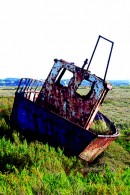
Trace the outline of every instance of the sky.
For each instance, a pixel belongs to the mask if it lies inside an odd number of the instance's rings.
[[[109,80],[130,80],[130,16],[130,0],[34,0],[0,0],[0,78],[15,77],[25,77],[39,79],[45,79],[53,66],[55,58],[65,60],[69,62],[73,62],[78,66],[82,67],[83,63],[86,58],[90,59],[95,45],[99,35],[100,35],[114,42],[114,45],[106,79]],[[92,61],[92,73],[98,74],[102,73],[107,63],[107,60],[111,44],[102,40],[101,39],[98,51],[95,55],[95,60]]]

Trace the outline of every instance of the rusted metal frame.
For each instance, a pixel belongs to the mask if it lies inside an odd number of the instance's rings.
[[[34,79],[33,78],[29,86],[28,91],[30,92],[35,84],[36,80]]]
[[[28,91],[30,86],[33,79],[29,79],[26,89]]]
[[[25,82],[24,91],[24,97],[28,99],[30,99],[28,97],[30,84],[32,83],[33,79],[27,78],[25,78]]]
[[[33,79],[29,79],[31,78],[25,80],[27,80],[26,86],[24,92],[24,94],[25,92],[24,97],[28,99],[28,91],[31,83]]]
[[[58,75],[61,69],[64,68],[65,71],[66,69],[70,71],[71,69],[71,73],[73,71],[74,73],[74,66],[71,64],[69,64],[63,61],[59,61],[57,60],[54,65],[51,72],[50,73],[47,79],[46,80],[41,92],[40,91],[41,95],[45,88],[47,89],[47,87],[51,94],[51,88],[53,88],[52,86],[56,85],[54,83],[54,82]],[[63,70],[62,74],[64,72]],[[60,78],[61,80],[61,77]],[[40,94],[39,95],[40,97]]]
[[[57,79],[55,83],[56,84],[60,84],[61,79],[66,71],[66,69],[64,67],[61,73]],[[57,76],[58,76],[58,75],[57,74]]]
[[[73,76],[70,80],[69,85],[68,83],[68,88],[70,88],[73,84],[75,93],[83,79],[84,73],[83,75],[84,71],[80,68],[75,66],[73,63],[69,63],[64,61],[59,61],[62,62],[62,67],[60,67],[64,69],[63,70],[58,79],[59,80],[58,83],[60,81],[62,77],[66,70],[71,71],[69,72],[73,73]],[[76,67],[81,73],[81,69],[82,71],[82,75],[80,81],[78,79],[78,84],[76,79],[76,75],[77,71],[76,73]],[[86,80],[88,80],[88,75],[87,78]],[[72,84],[72,80],[73,78],[73,82]]]
[[[38,90],[38,92],[36,91],[38,87],[38,86],[43,82],[39,80],[38,82],[37,80],[37,85],[36,85],[34,93],[33,102],[35,102],[38,96],[39,92]]]
[[[22,81],[22,78],[21,78],[18,86],[16,92],[17,94],[19,92]]]
[[[75,65],[74,65],[71,63],[66,62],[62,60],[57,60],[54,64],[52,69],[50,73],[45,82],[45,84],[46,86],[46,83],[50,83],[51,85],[52,81],[54,81],[56,79],[61,69],[63,68],[63,72],[59,75],[58,82],[60,81],[66,70],[67,70],[73,73],[74,75],[75,71]],[[56,64],[59,63],[59,65]],[[43,87],[44,89],[44,86]]]
[[[24,78],[21,78],[17,89],[16,93],[22,92],[24,88],[23,83],[24,81],[25,83]]]
[[[91,125],[93,120],[96,115],[96,113],[97,113],[102,102],[105,97],[106,91],[106,87],[101,80],[101,79],[93,75],[91,75],[89,79],[91,82],[95,82],[95,86],[96,86],[96,82],[98,82],[97,85],[98,85],[101,87],[99,91],[100,92],[96,91],[99,93],[96,98],[96,102],[91,111],[90,112],[89,118],[87,120],[85,125],[85,129],[86,129],[88,130]],[[97,89],[99,89],[98,87]],[[100,85],[99,84],[100,82]]]
[[[37,87],[40,85],[38,84],[42,82],[41,81],[33,79],[27,78],[22,78],[20,81],[19,85],[16,92],[19,93],[17,92],[22,93],[24,93],[24,97],[28,99],[30,99],[30,95],[33,87],[35,86],[34,91],[35,94]]]
[[[90,89],[91,88],[89,92],[89,94],[91,90],[93,90],[95,83],[95,81],[91,80],[90,75],[91,74],[85,71],[87,70],[83,71],[85,70],[78,67],[78,69],[79,69],[81,73],[80,74],[80,80],[78,80],[78,83],[75,78],[77,76],[75,75],[79,73],[75,72],[74,74],[74,78],[73,82],[75,93],[77,93],[77,91],[83,80],[85,80],[89,82],[90,83],[91,83]],[[80,95],[82,99],[83,96],[84,95]],[[87,93],[86,95],[88,95]],[[77,70],[77,67],[76,68]]]
[[[50,85],[53,84],[60,71],[62,67],[61,64],[60,65],[58,60],[57,62],[55,62],[46,80],[45,81],[45,82],[40,92],[41,93],[44,88],[47,84],[48,82]]]
[[[74,90],[76,93],[76,91],[84,78],[84,75],[86,75],[86,71],[83,71],[85,70],[74,65],[74,63],[70,63],[66,62],[65,61],[64,68],[69,71],[73,74],[73,76],[70,80],[69,85],[68,83],[68,88],[72,85],[74,86]],[[78,76],[78,82],[76,78],[76,77]],[[88,80],[88,76],[87,74],[87,79],[85,80]],[[79,82],[79,77],[80,77],[80,81]],[[79,75],[80,73],[80,76]]]
[[[21,78],[19,85],[17,89],[16,93],[24,92],[26,86],[25,83],[27,79],[23,78]]]
[[[43,81],[41,80],[37,80],[37,84],[35,90],[36,91],[38,87],[42,84],[43,84]]]
[[[101,93],[99,98],[96,102],[96,103],[92,109],[90,113],[89,118],[87,120],[84,128],[87,130],[89,129],[98,111],[100,107],[102,100],[103,102],[104,96],[104,89],[103,89],[102,93]]]
[[[101,105],[105,97],[109,90],[105,85],[104,88],[103,87],[101,94],[100,92],[99,101],[100,105]]]
[[[36,99],[38,96],[39,92],[36,93],[36,90],[38,87],[42,82],[42,81],[29,78],[21,78],[19,85],[17,89],[16,93],[21,93],[23,94],[24,92],[24,96],[26,99],[30,99],[31,91],[33,86],[35,86],[34,92],[34,96],[32,101],[36,101]]]
[[[40,80],[34,80],[36,81],[35,84],[34,92],[36,92],[37,89],[40,85],[41,84],[44,82]]]
[[[33,93],[33,99],[30,101],[34,101],[35,92],[37,87],[36,83],[39,82],[37,80],[33,79],[30,84],[27,91],[28,96],[27,99],[31,99],[30,98]],[[34,90],[32,90],[33,88],[34,86]]]
[[[28,87],[30,86],[30,81],[31,83],[33,79],[25,78],[23,78],[24,81],[22,91],[25,92],[26,92]]]
[[[62,68],[63,68],[63,72],[62,73],[61,75],[58,76],[60,76],[59,81],[62,77],[62,74],[65,74],[63,73],[67,70],[68,70],[72,72],[73,74],[74,70],[74,66],[71,64],[67,63],[67,64],[66,66],[66,62],[62,60],[56,60],[52,68],[52,69],[49,74],[46,80],[45,81],[45,82],[39,94],[40,97],[40,95],[44,90],[45,86],[47,87],[48,85],[47,84],[51,85],[49,86],[54,85],[56,79]],[[71,65],[71,69],[70,67]]]
[[[111,47],[108,59],[106,68],[103,81],[105,82],[106,77],[107,73],[107,72],[109,65],[110,60],[113,48],[114,42],[110,41],[112,40],[107,39],[104,37],[100,35],[99,36],[94,49],[91,56],[90,60],[88,64],[87,70],[87,72],[89,68],[92,60],[95,52],[97,48],[100,38],[101,38],[111,43],[112,44]]]
[[[106,89],[104,93],[104,95],[103,99],[102,99],[100,104],[102,105],[103,102],[109,90],[112,90],[106,87],[105,89]]]
[[[51,81],[47,82],[50,84],[49,82],[55,81],[54,80],[57,76],[58,75],[58,71],[62,70],[61,69],[61,68],[65,68],[73,73],[74,73],[75,80],[74,78],[75,82],[73,80],[74,84],[73,82],[74,87],[74,91],[77,89],[83,78],[83,74],[82,77],[80,80],[80,83],[78,80],[78,84],[76,80],[75,81],[76,77],[76,73],[78,73],[74,70],[76,69],[74,65],[67,63],[63,61],[62,60],[62,64],[61,61],[59,61],[58,60],[59,64],[58,68],[56,63],[54,67],[57,69],[55,69],[55,73],[54,75],[54,70],[52,70],[52,72],[51,72],[49,77],[46,79]],[[78,67],[79,71],[81,71],[80,68],[79,69]],[[88,81],[88,77],[87,75],[87,79]],[[53,72],[53,74],[51,73]]]
[[[112,43],[112,44],[109,56],[106,69],[104,77],[104,83],[105,81],[108,69],[111,56],[114,44],[114,42],[110,41],[108,41]]]
[[[93,57],[95,52],[100,39],[100,35],[98,38],[95,46],[90,59],[87,67],[87,72],[89,68]]]
[[[61,79],[66,69],[73,73],[74,76],[73,83],[69,84],[68,87],[69,88],[72,84],[73,88],[75,94],[76,90],[83,79],[89,80],[89,81],[93,83],[98,81],[98,84],[100,88],[95,89],[97,94],[94,95],[96,95],[97,103],[96,103],[91,111],[90,116],[87,122],[89,125],[90,119],[92,118],[92,114],[94,119],[94,117],[98,111],[100,104],[100,103],[103,98],[102,95],[104,93],[100,91],[104,89],[104,85],[102,79],[99,78],[94,75],[89,74],[89,77],[87,73],[86,74],[86,69],[85,71],[78,67],[77,67],[73,64],[67,63],[69,62],[59,61],[57,60],[54,65],[45,83],[46,85],[44,87],[45,89],[48,85],[49,88],[47,89],[51,92],[50,86],[53,88],[52,86],[54,86],[54,82],[58,75],[61,69],[63,68],[64,71],[62,73],[59,77]],[[78,80],[76,80],[76,79],[76,74],[78,77]],[[79,78],[78,73],[80,76]],[[72,91],[71,94],[72,96]],[[100,95],[100,100],[99,98]],[[77,72],[76,70],[77,68]],[[98,89],[98,91],[96,90]],[[79,79],[80,78],[80,81]]]
[[[26,92],[27,90],[28,85],[30,84],[30,80],[31,80],[33,79],[25,78],[24,81],[24,86],[23,84],[24,88],[23,86],[23,92]]]
[[[85,77],[84,79],[88,80],[91,82],[88,78],[87,76],[87,79]],[[89,112],[92,113],[93,111],[93,107],[92,110]],[[89,120],[88,118],[87,122],[89,123],[90,118]],[[93,80],[92,83],[94,84]],[[82,80],[84,78],[80,79]],[[91,88],[92,90],[92,85]],[[82,96],[81,97],[82,99]],[[95,110],[95,109],[94,108],[94,110]]]
[[[89,74],[89,81],[93,83],[95,83],[94,91],[95,90],[97,91],[95,91],[96,93],[95,96],[96,94],[95,98],[97,99],[99,97],[100,93],[101,90],[104,89],[104,84],[101,78],[99,78],[96,76],[92,74]]]

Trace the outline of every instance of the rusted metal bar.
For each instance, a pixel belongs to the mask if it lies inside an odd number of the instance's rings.
[[[87,70],[88,72],[91,63],[96,50],[99,42],[101,38],[111,43],[111,47],[110,52],[108,58],[107,64],[104,76],[104,83],[106,78],[108,68],[109,66],[109,64],[112,52],[114,44],[114,42],[100,35],[99,36],[95,46],[91,56],[90,60],[88,64]]]

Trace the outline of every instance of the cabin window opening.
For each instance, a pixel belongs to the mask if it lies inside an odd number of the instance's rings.
[[[92,90],[93,90],[94,85],[95,84],[89,81],[84,79],[84,81],[83,79],[76,91],[77,94],[85,98],[86,98],[90,95],[91,95]]]
[[[68,87],[68,85],[70,81],[70,80],[73,76],[73,73],[68,70],[64,68],[62,68],[58,74],[56,78],[55,83],[56,85],[60,85],[63,86]]]

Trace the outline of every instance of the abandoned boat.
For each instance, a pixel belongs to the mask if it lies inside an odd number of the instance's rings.
[[[25,132],[30,133],[30,136],[36,135],[42,141],[46,143],[47,141],[50,146],[59,147],[63,149],[65,154],[74,156],[75,155],[89,162],[93,161],[93,160],[109,146],[111,142],[117,138],[119,134],[118,130],[114,124],[105,116],[99,111],[101,105],[109,90],[113,87],[105,81],[112,50],[113,46],[113,42],[101,36],[99,36],[95,47],[93,52],[89,63],[87,69],[85,69],[86,61],[82,67],[77,67],[74,63],[70,63],[63,60],[59,60],[55,59],[54,64],[48,76],[45,81],[28,78],[22,78],[16,91],[15,96],[14,103],[11,115],[11,127],[19,129]],[[93,74],[89,70],[90,64],[98,44],[100,38],[110,42],[112,44],[110,53],[108,58],[108,62],[106,68],[104,78],[101,78]],[[96,121],[100,121],[106,124],[106,132],[102,131],[98,132],[93,128],[93,123]],[[68,80],[63,83],[63,77],[66,71],[70,72],[73,76]],[[85,94],[80,94],[81,84],[85,81],[87,86],[84,89]]]

